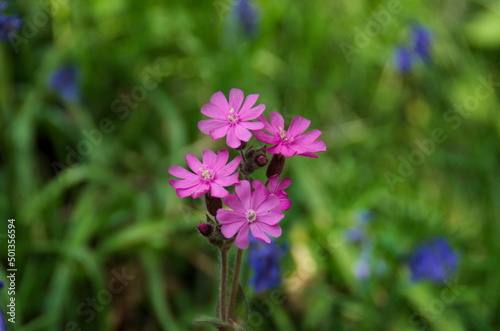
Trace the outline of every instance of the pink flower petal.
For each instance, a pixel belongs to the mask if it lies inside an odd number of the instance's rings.
[[[168,172],[172,175],[176,177],[185,179],[193,177],[199,177],[191,172],[180,166],[176,165],[174,165],[169,168]]]
[[[181,198],[184,198],[190,196],[196,192],[196,188],[194,187],[186,189],[177,189],[175,190],[177,195]]]
[[[283,149],[283,145],[281,143],[277,145],[270,148],[264,148],[267,152],[274,155],[279,154],[284,154],[282,153]],[[293,156],[293,155],[294,154],[290,155]]]
[[[191,170],[197,174],[199,174],[198,173],[202,167],[202,163],[192,154],[187,154],[185,157],[187,163]]]
[[[218,151],[216,160],[214,166],[214,170],[217,170],[225,166],[228,160],[229,155],[229,151],[227,149],[223,149]]]
[[[258,225],[262,231],[269,235],[273,237],[277,237],[281,236],[282,232],[282,230],[280,226],[278,224],[274,225],[270,225],[263,223],[258,223]]]
[[[219,130],[227,125],[227,121],[225,121],[217,119],[211,119],[209,120],[202,120],[198,122],[198,127],[201,132],[205,134],[211,134],[212,131]]]
[[[294,139],[294,142],[299,144],[303,144],[310,143],[316,140],[322,133],[320,130],[315,129],[305,134],[299,136]]]
[[[268,178],[268,184],[269,192],[272,193],[276,193],[278,188],[279,176],[280,175],[276,174]]]
[[[223,167],[216,171],[216,175],[218,178],[227,176],[233,173],[238,167],[242,159],[241,156],[238,156],[229,163]]]
[[[244,99],[244,93],[239,89],[234,88],[230,90],[229,99],[229,108],[233,108],[238,114]]]
[[[216,217],[217,221],[223,224],[227,224],[237,222],[247,222],[246,217],[243,215],[234,211],[225,209],[219,209],[216,214]]]
[[[239,114],[239,118],[244,121],[251,120],[258,118],[265,110],[266,108],[264,104],[260,104],[255,107],[245,111],[245,112]]]
[[[225,123],[225,125],[217,129],[212,130],[210,133],[211,136],[213,140],[216,140],[221,138],[227,135],[228,132],[231,127],[229,124]]]
[[[226,110],[225,109],[229,110],[229,105],[224,95],[220,90],[219,92],[217,92],[211,97],[210,102],[222,110]]]
[[[326,144],[322,141],[316,141],[309,144],[307,144],[307,146],[302,145],[298,145],[300,146],[309,150],[307,151],[314,152],[321,152],[326,151]]]
[[[200,182],[200,178],[189,178],[191,179],[177,180],[169,180],[168,183],[175,189],[185,189],[193,187],[199,184]]]
[[[239,231],[237,236],[235,240],[235,244],[238,248],[242,249],[246,249],[248,247],[249,241],[248,235],[249,229],[248,223],[247,223],[243,225]]]
[[[267,243],[269,244],[271,242],[270,238],[268,238],[259,226],[259,224],[255,222],[254,222],[249,225],[249,226],[253,236],[257,239]]]
[[[235,222],[231,223],[223,224],[221,228],[221,231],[224,236],[229,239],[233,237],[245,224],[245,222]]]
[[[288,210],[291,206],[292,202],[290,200],[286,199],[281,199],[278,208],[281,210]]]
[[[209,150],[205,150],[202,152],[202,156],[203,164],[207,165],[209,168],[213,169],[216,159],[216,155],[213,151]]]
[[[294,137],[302,134],[309,126],[311,122],[311,121],[302,117],[298,116],[297,116],[293,118],[287,131],[288,134]]]
[[[195,191],[191,196],[194,198],[197,198],[202,196],[208,192],[210,188],[209,184],[206,182],[201,182],[199,185],[194,187]]]
[[[284,214],[280,212],[281,213],[273,212],[268,212],[266,213],[262,213],[258,214],[257,220],[261,223],[265,223],[270,225],[274,225],[278,223],[284,218]]]
[[[240,125],[241,125],[247,129],[250,130],[259,130],[263,129],[264,125],[263,123],[259,122],[241,122]]]
[[[201,111],[201,113],[211,118],[222,120],[226,121],[228,114],[228,112],[221,109],[214,104],[210,103],[202,106]]]
[[[234,173],[234,174],[225,177],[219,178],[215,178],[214,181],[215,182],[220,185],[223,186],[231,186],[237,184],[239,181],[239,175],[238,173]]]
[[[235,132],[235,128],[233,125],[228,131],[227,133],[226,142],[229,147],[233,148],[237,148],[241,145],[241,141],[238,139],[237,138]]]
[[[283,156],[287,157],[291,157],[297,154],[297,151],[292,148],[293,145],[282,144],[281,147],[281,151],[280,151]]]
[[[319,157],[315,154],[310,152],[305,152],[307,153],[302,153],[298,155],[314,158],[318,158]]]
[[[284,119],[280,113],[273,111],[270,113],[270,122],[277,132],[279,132],[279,128],[285,129],[284,128]]]
[[[256,184],[254,187],[255,189],[252,195],[251,202],[251,208],[257,211],[259,207],[260,206],[265,202],[269,195],[269,192],[265,186],[266,185],[260,185]]]
[[[310,144],[298,145],[300,144],[292,143],[294,144],[289,144],[287,145],[288,149],[292,151],[296,154],[307,153],[305,152],[310,152],[309,147]]]
[[[229,192],[216,182],[211,182],[210,185],[210,192],[211,196],[221,198],[223,198],[230,194],[229,193]]]
[[[235,134],[238,140],[239,139],[240,141],[244,141],[246,142],[250,140],[252,136],[252,134],[245,128],[241,125],[236,125],[235,127],[234,125]]]
[[[239,116],[241,117],[247,111],[251,108],[253,107],[253,106],[256,102],[259,96],[259,94],[251,94],[246,97],[244,102],[239,112]]]
[[[265,189],[265,185],[259,180],[253,180],[252,183],[252,188],[255,189],[256,189],[263,186]]]
[[[250,183],[246,180],[241,180],[240,183],[235,186],[235,192],[242,204],[245,209],[246,210],[252,209],[251,208],[250,202],[251,200],[251,188]]]
[[[228,196],[224,198],[224,203],[236,212],[241,214],[244,218],[245,216],[247,210],[244,208],[239,198],[235,195],[228,195]],[[246,217],[245,220],[246,222]]]
[[[264,124],[264,129],[268,131],[270,134],[274,135],[276,132],[269,122],[267,120],[265,116],[261,114],[262,115],[258,116],[258,121]]]
[[[277,190],[280,191],[282,191],[289,187],[291,184],[291,179],[289,178],[284,178],[280,183],[278,186]]]
[[[254,206],[255,210],[258,214],[265,213],[271,210],[277,206],[278,206],[280,201],[279,198],[273,195],[269,195],[260,205],[256,206]]]
[[[190,188],[184,189],[177,189],[176,192],[177,193],[179,197],[183,198],[188,196],[192,196],[193,198],[197,198],[205,194],[209,190],[209,186],[206,182],[202,182],[197,185]]]
[[[268,145],[276,145],[281,141],[274,136],[272,136],[267,134],[263,131],[253,131],[253,133],[255,137],[258,141],[262,142]]]

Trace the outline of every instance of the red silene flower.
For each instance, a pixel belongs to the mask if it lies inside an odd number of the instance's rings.
[[[231,88],[228,102],[223,93],[219,91],[212,96],[209,103],[204,105],[200,111],[205,115],[212,118],[208,120],[201,120],[198,124],[198,128],[205,134],[211,135],[212,139],[216,140],[226,136],[226,142],[229,147],[238,148],[242,142],[247,142],[251,139],[252,135],[249,130],[258,130],[263,128],[264,124],[257,122],[250,122],[255,119],[265,111],[265,105],[261,104],[253,107],[259,96],[258,94],[250,94],[245,98],[242,90]]]
[[[182,167],[175,165],[171,167],[168,172],[175,177],[182,178],[181,180],[168,180],[169,184],[176,190],[177,195],[181,198],[189,196],[197,198],[210,191],[210,196],[221,198],[226,197],[229,193],[224,187],[233,185],[239,182],[238,173],[234,173],[241,161],[241,157],[237,156],[234,160],[227,164],[229,153],[227,149],[223,149],[216,154],[210,150],[203,151],[202,156],[203,164],[192,154],[188,154],[184,157],[189,167],[194,173],[191,172]]]
[[[258,116],[259,121],[264,124],[264,129],[254,132],[256,139],[266,144],[274,146],[264,149],[271,154],[281,154],[286,157],[290,157],[296,155],[301,155],[309,157],[317,158],[316,152],[326,151],[326,146],[324,142],[316,140],[322,132],[316,129],[304,134],[303,133],[309,126],[312,121],[299,116],[293,118],[287,131],[285,130],[284,119],[278,112],[270,112],[270,124],[263,115]]]

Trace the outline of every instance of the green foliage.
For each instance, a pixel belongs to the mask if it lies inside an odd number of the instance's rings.
[[[6,220],[16,218],[17,305],[15,330],[206,330],[190,322],[198,315],[215,316],[217,296],[217,254],[195,230],[204,219],[203,200],[179,199],[167,182],[170,165],[185,165],[183,155],[226,146],[199,132],[197,122],[205,117],[199,111],[214,92],[237,87],[248,93],[258,93],[269,111],[280,111],[288,122],[296,115],[312,119],[311,129],[320,129],[329,150],[316,159],[295,157],[288,161],[284,174],[293,178],[289,193],[293,203],[281,225],[290,250],[283,263],[284,286],[258,295],[246,285],[251,272],[245,265],[241,280],[248,305],[246,330],[499,330],[500,202],[500,138],[499,1],[289,1],[258,1],[260,24],[255,38],[246,38],[227,21],[233,9],[232,1],[20,0],[11,4],[23,18],[24,27],[18,34],[25,39],[15,47],[7,41],[0,43],[0,196],[2,280],[7,276]],[[444,235],[460,255],[459,271],[452,285],[411,284],[404,261],[415,245],[437,235]],[[373,240],[373,269],[377,260],[385,260],[386,270],[360,282],[352,271],[361,249],[345,239],[345,230],[355,224],[355,210],[370,209],[375,216],[366,229]],[[409,75],[401,75],[393,64],[394,46],[408,43],[411,25],[416,20],[432,31],[432,62],[417,63]],[[68,62],[78,66],[82,102],[67,103],[47,85],[51,72]],[[5,287],[0,293],[0,307],[5,311],[8,297]],[[380,26],[375,36],[366,35],[371,21]],[[384,9],[389,13],[382,25],[376,18]],[[356,49],[346,58],[342,43]],[[389,6],[399,5],[397,13],[389,12]],[[207,317],[202,322],[220,323]]]

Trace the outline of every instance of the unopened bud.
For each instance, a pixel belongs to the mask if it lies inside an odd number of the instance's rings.
[[[274,155],[267,169],[266,175],[269,178],[274,175],[278,174],[279,175],[281,174],[284,168],[285,161],[285,157],[281,154],[277,154],[275,155]]]
[[[200,223],[197,228],[202,235],[206,237],[208,237],[212,234],[213,230],[213,226],[210,224],[204,223]]]
[[[241,143],[239,147],[238,147],[234,149],[239,151],[240,150],[246,149],[245,148],[247,144],[247,142],[241,141]]]
[[[222,202],[221,198],[213,197],[207,192],[205,195],[205,200],[207,209],[212,216],[216,216],[217,211],[222,208]]]
[[[258,155],[255,159],[255,161],[256,165],[260,167],[264,167],[268,162],[268,158],[264,155]]]
[[[256,149],[249,147],[244,154],[245,155],[244,162],[240,166],[240,170],[245,176],[249,176],[251,174],[256,170],[265,166],[268,162],[266,155],[266,153],[263,148]]]

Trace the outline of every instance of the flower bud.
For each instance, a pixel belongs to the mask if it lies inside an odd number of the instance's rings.
[[[213,226],[210,224],[204,223],[200,223],[197,227],[197,228],[202,235],[206,237],[208,237],[212,234],[213,230]]]
[[[221,225],[220,223],[213,227],[213,230],[208,238],[208,241],[213,245],[219,248],[219,249],[227,251],[231,246],[234,241],[234,238],[230,239],[228,239],[222,234],[221,229]]]
[[[255,160],[255,164],[260,167],[264,167],[268,162],[268,160],[266,156],[264,155],[259,155],[253,160]]]
[[[239,147],[238,147],[234,149],[239,151],[245,149],[245,148],[247,144],[247,142],[241,141],[241,143]]]
[[[266,174],[268,178],[276,174],[280,175],[282,172],[284,168],[285,161],[285,157],[281,154],[277,154],[275,155],[274,155],[267,169],[267,170]]]
[[[244,153],[245,157],[245,161],[240,166],[240,170],[244,175],[248,176],[256,170],[265,166],[269,162],[266,156],[266,152],[261,148],[255,149],[250,147]]]
[[[212,216],[216,216],[216,214],[218,209],[222,208],[222,200],[221,198],[213,197],[207,192],[205,195],[205,200],[207,209]]]

